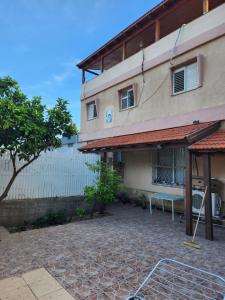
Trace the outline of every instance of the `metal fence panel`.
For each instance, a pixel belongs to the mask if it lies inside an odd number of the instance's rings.
[[[64,146],[58,149],[44,153],[35,161],[21,172],[16,179],[6,199],[27,199],[52,197],[83,195],[84,186],[94,184],[95,175],[89,170],[85,164],[85,162],[92,163],[96,162],[99,158],[99,156],[95,154],[82,154],[77,149],[79,145],[75,145],[72,147]],[[12,165],[8,154],[7,154],[0,158],[0,193],[2,193],[12,174]],[[17,167],[22,163],[17,161]]]

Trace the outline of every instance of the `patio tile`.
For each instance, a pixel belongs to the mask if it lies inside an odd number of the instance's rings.
[[[39,297],[38,300],[74,300],[74,299],[68,292],[63,289],[62,289],[55,291],[48,294],[44,296]]]
[[[61,289],[61,286],[55,279],[51,278],[43,278],[45,279],[38,280],[31,283],[29,285],[30,288],[36,297],[38,298],[47,294],[58,290]]]
[[[52,278],[50,274],[43,268],[39,268],[41,269],[34,270],[26,273],[22,275],[22,277],[27,284],[31,284],[35,282],[38,282],[44,280],[51,280]]]
[[[9,291],[5,293],[1,291],[0,299],[3,300],[35,300],[37,299],[33,294],[30,289],[26,286],[21,286],[17,288]]]
[[[6,279],[0,280],[0,289],[1,293],[0,296],[10,291],[12,291],[19,288],[24,287],[26,285],[25,281],[21,278],[15,277],[11,277]]]

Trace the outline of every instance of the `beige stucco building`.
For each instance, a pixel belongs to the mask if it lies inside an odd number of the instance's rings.
[[[122,174],[125,188],[130,195],[145,194],[148,198],[155,193],[165,194],[165,201],[168,195],[182,196],[185,200],[175,203],[176,208],[185,207],[188,235],[192,232],[192,212],[198,213],[198,209],[192,207],[193,203],[192,190],[203,192],[208,181],[209,187],[206,194],[204,213],[208,228],[212,229],[212,217],[222,220],[224,216],[225,186],[225,33],[225,1],[219,0],[165,0],[151,10],[83,61],[77,65],[84,71],[81,92],[81,132],[80,137],[83,144],[80,150],[106,153],[108,161],[113,160],[114,166],[119,168]],[[87,81],[85,77],[86,73],[92,74],[93,78]],[[206,233],[207,238],[212,239],[209,229]],[[172,203],[166,202],[169,208]]]

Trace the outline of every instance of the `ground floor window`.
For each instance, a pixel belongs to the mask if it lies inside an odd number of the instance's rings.
[[[185,149],[183,148],[170,148],[168,149],[160,149],[153,151],[153,182],[156,184],[162,184],[175,186],[184,185],[185,179]]]

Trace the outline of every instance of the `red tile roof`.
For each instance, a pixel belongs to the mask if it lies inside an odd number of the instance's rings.
[[[201,140],[202,141],[197,142],[189,147],[189,149],[194,150],[204,151],[211,150],[225,150],[225,131],[219,131],[214,133],[208,137]]]
[[[105,148],[117,148],[125,146],[137,145],[148,144],[162,143],[169,142],[181,142],[186,140],[190,135],[199,131],[206,128],[212,124],[207,122],[208,123],[201,123],[178,127],[159,130],[145,132],[126,135],[120,136],[111,137],[97,140],[89,143],[87,145],[83,146],[78,150],[83,151],[99,150]]]

